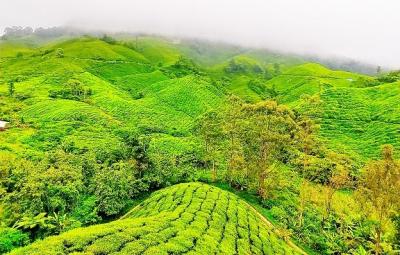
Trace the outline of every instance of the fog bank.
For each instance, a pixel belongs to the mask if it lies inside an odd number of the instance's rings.
[[[398,27],[400,23],[400,1],[394,0],[306,0],[302,1],[294,0],[156,0],[137,1],[121,0],[106,1],[102,0],[34,0],[1,0],[0,5],[0,32],[6,27],[15,25],[37,27],[65,26],[112,31],[155,33],[170,36],[180,36],[223,41],[247,46],[269,48],[302,54],[317,54],[328,57],[334,56],[351,58],[373,64],[396,68],[400,68],[400,34]]]

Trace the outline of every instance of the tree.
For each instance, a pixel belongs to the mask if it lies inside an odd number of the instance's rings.
[[[320,94],[316,94],[311,96],[307,94],[301,95],[301,99],[299,107],[297,108],[302,115],[306,116],[311,119],[315,122],[318,117],[320,117],[323,112],[323,102],[321,99]]]
[[[117,41],[112,37],[106,34],[104,34],[101,39],[103,41],[109,44],[112,44],[113,45],[117,43]]]
[[[130,200],[148,188],[146,185],[136,178],[137,173],[134,165],[128,164],[125,162],[119,161],[121,162],[114,163],[111,167],[103,168],[95,174],[91,187],[95,196],[96,196],[98,207],[98,211],[108,216],[117,215],[124,209]]]
[[[240,72],[244,73],[246,72],[246,68],[243,64],[239,63],[238,64],[234,58],[230,60],[227,66],[226,66],[224,71],[227,73],[240,73]]]
[[[79,80],[75,80],[71,79],[65,85],[70,91],[70,92],[74,97],[79,98],[83,97],[84,100],[87,94],[88,94],[88,90],[85,89],[82,84]]]
[[[8,210],[12,211],[13,221],[18,221],[21,217],[36,215],[43,213],[51,214],[54,212],[66,213],[71,212],[76,205],[83,189],[82,176],[82,169],[77,163],[72,155],[59,152],[49,154],[46,158],[38,162],[33,163],[32,161],[24,160],[14,160],[9,163],[2,164],[6,170],[2,175],[4,174],[4,186],[7,191],[2,199]]]
[[[272,78],[273,78],[273,76],[267,68],[265,68],[264,71],[264,79],[269,80]]]
[[[63,89],[57,90],[50,90],[49,92],[49,96],[53,98],[59,98],[77,100],[83,100],[87,99],[91,94],[92,96],[92,90],[83,85],[79,80],[73,79],[69,79],[64,85]]]
[[[243,189],[255,189],[264,200],[272,195],[270,190],[276,188],[281,185],[277,178],[279,177],[279,162],[287,163],[299,153],[295,152],[298,145],[298,119],[297,115],[285,106],[279,105],[274,101],[266,101],[255,104],[245,104],[238,98],[234,96],[230,96],[226,107],[219,110],[219,112],[212,112],[205,115],[200,122],[198,130],[203,139],[208,160],[212,163],[213,180],[215,180],[216,174],[215,162],[217,158],[221,159],[226,164],[227,170],[226,179],[232,187]]]
[[[387,225],[390,221],[390,217],[394,216],[400,209],[399,197],[400,199],[400,165],[398,161],[394,160],[393,155],[393,146],[389,145],[384,145],[382,148],[382,159],[377,161],[371,161],[363,170],[358,189],[359,200],[362,204],[368,215],[375,223],[373,231],[375,244],[374,249],[375,254],[382,254],[383,251],[382,246],[382,238],[385,233]]]
[[[46,213],[40,213],[37,215],[29,215],[25,216],[17,222],[15,223],[14,227],[18,229],[28,230],[31,234],[33,239],[41,232],[54,228],[54,225],[51,224],[48,217],[46,217]]]
[[[73,226],[74,224],[78,226],[74,226],[76,227],[80,226],[79,225],[77,221],[72,219],[73,218],[69,218],[67,214],[62,214],[54,212],[53,211],[53,215],[48,217],[48,222],[54,226],[54,233],[52,234],[59,234],[67,230]]]
[[[9,81],[8,86],[8,90],[10,98],[11,97],[14,95],[15,91],[14,81]]]
[[[242,128],[243,125],[242,120],[242,114],[241,110],[243,103],[239,97],[231,95],[228,99],[228,104],[227,108],[223,112],[224,117],[223,124],[223,130],[226,137],[228,141],[227,146],[228,161],[227,164],[227,173],[226,178],[230,184],[237,187],[241,187],[243,184],[242,177],[242,173],[245,168],[244,165],[244,158],[242,145],[240,140],[240,136],[243,131]]]
[[[257,64],[256,64],[252,66],[252,69],[254,73],[259,74],[263,73],[264,71],[262,67],[261,67]]]
[[[65,57],[64,56],[64,50],[62,48],[58,48],[55,53],[56,57],[61,58]]]
[[[212,181],[216,181],[217,177],[217,169],[216,162],[220,152],[220,148],[221,140],[223,135],[222,124],[221,116],[215,111],[211,111],[203,115],[201,119],[197,128],[199,133],[202,138],[204,145],[206,156],[206,160],[211,162]]]
[[[298,223],[299,227],[302,227],[304,223],[304,213],[306,206],[309,201],[311,196],[312,188],[310,184],[307,180],[303,179],[302,183],[301,184],[299,192],[300,192],[299,197],[299,201],[298,212],[299,214],[298,219]]]
[[[325,211],[322,223],[324,224],[331,214],[332,210],[333,197],[336,192],[340,189],[345,188],[349,183],[349,169],[348,171],[349,166],[347,158],[343,155],[335,153],[330,153],[328,157],[331,161],[333,166],[331,174],[325,187],[324,188],[325,198],[324,203],[325,207]]]
[[[96,174],[94,179],[93,184],[94,193],[97,199],[98,207],[99,212],[103,213],[108,216],[113,215],[120,213],[122,209],[126,206],[128,201],[130,197],[130,184],[132,176],[123,170],[118,170],[104,169],[104,170]]]
[[[294,118],[294,114],[285,106],[279,105],[274,101],[266,101],[255,104],[244,105],[243,110],[246,121],[244,139],[243,144],[245,152],[246,161],[249,168],[251,177],[256,179],[256,186],[259,194],[262,198],[266,198],[267,193],[265,179],[272,177],[274,167],[272,167],[275,161],[283,161],[287,160],[289,146],[294,142],[296,125]]]
[[[278,63],[274,63],[273,68],[274,66],[274,71],[275,75],[279,75],[281,72],[280,64]]]
[[[378,75],[380,75],[382,71],[382,70],[381,66],[377,66],[377,71],[376,71]]]
[[[174,64],[167,67],[162,68],[164,74],[170,75],[172,77],[183,77],[187,75],[193,74],[194,75],[200,75],[201,73],[200,69],[199,68],[192,60],[187,58],[183,56],[180,56],[176,62]]]
[[[397,215],[393,217],[393,220],[395,225],[396,231],[394,239],[395,239],[395,244],[397,247],[397,249],[400,249],[400,213],[399,211]]]
[[[302,166],[303,168],[303,172],[305,172],[308,166],[309,162],[309,158],[316,147],[316,145],[318,142],[317,137],[316,135],[319,129],[319,126],[315,124],[315,123],[312,119],[307,117],[303,117],[299,122],[299,127],[298,136],[299,140],[302,145],[303,158],[303,162]]]

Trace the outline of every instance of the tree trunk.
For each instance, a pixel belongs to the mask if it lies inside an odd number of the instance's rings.
[[[261,197],[264,198],[265,194],[265,186],[264,182],[266,177],[266,174],[263,172],[259,174],[259,187],[258,192]]]
[[[305,210],[301,209],[300,211],[299,218],[299,227],[302,227],[303,223],[303,211]]]
[[[212,181],[215,182],[216,182],[217,174],[216,173],[215,162],[216,161],[212,160]]]
[[[381,254],[381,238],[382,232],[381,227],[381,223],[379,223],[379,225],[376,231],[377,232],[377,236],[375,246],[375,251],[377,255]]]

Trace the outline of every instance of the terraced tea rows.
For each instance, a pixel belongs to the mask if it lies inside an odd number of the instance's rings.
[[[111,223],[73,230],[56,237],[51,237],[24,248],[15,251],[10,254],[111,254],[115,255],[132,254],[267,254],[301,254],[301,250],[290,246],[278,237],[268,225],[244,202],[235,195],[215,187],[199,183],[188,183],[176,185],[154,193],[151,197],[135,208],[121,219]]]
[[[175,45],[145,37],[139,40],[140,49],[110,44],[95,38],[83,37],[44,45],[40,48],[33,48],[14,45],[15,49],[4,43],[0,45],[2,51],[0,79],[0,94],[7,95],[7,80],[16,79],[15,86],[16,94],[29,98],[19,113],[25,121],[31,122],[43,132],[49,132],[55,128],[48,128],[48,123],[57,122],[64,127],[73,125],[72,131],[76,126],[99,124],[97,130],[102,130],[106,127],[116,127],[120,126],[138,129],[148,133],[158,133],[190,137],[193,124],[198,116],[210,109],[214,109],[223,104],[225,93],[229,91],[251,102],[262,100],[265,90],[271,90],[277,93],[277,101],[297,108],[303,94],[313,95],[321,93],[323,103],[321,121],[322,126],[321,135],[335,148],[347,147],[364,159],[379,155],[379,146],[385,143],[393,144],[397,149],[400,144],[399,128],[400,112],[397,103],[400,88],[398,84],[387,84],[369,88],[363,88],[357,85],[359,80],[367,80],[373,77],[347,72],[330,70],[318,64],[310,63],[296,65],[297,61],[287,65],[282,64],[282,73],[268,80],[262,78],[262,73],[253,72],[256,65],[274,73],[272,65],[253,55],[240,54],[233,58],[237,64],[244,66],[247,71],[229,74],[225,86],[214,86],[210,79],[193,75],[174,79],[164,73],[162,68],[176,62],[182,54]],[[69,79],[79,80],[85,87],[93,92],[89,99],[83,102],[76,102],[59,98],[49,100],[49,91],[61,89]],[[208,76],[224,80],[227,75],[225,71],[231,58],[228,50],[225,61],[203,69]],[[60,58],[56,56],[56,50],[63,48],[64,56]],[[15,57],[16,49],[24,54],[19,58]],[[60,140],[69,139],[63,135]],[[0,140],[5,140],[0,134]]]
[[[400,145],[400,109],[398,104],[400,87],[398,83],[393,83],[370,88],[331,88],[324,91],[321,95],[323,106],[323,111],[321,117],[321,129],[322,135],[330,141],[333,146],[341,146],[345,145],[357,152],[364,157],[378,157],[381,144],[393,144],[397,149]]]

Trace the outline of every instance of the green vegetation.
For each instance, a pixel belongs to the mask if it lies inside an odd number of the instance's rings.
[[[10,126],[0,134],[0,254],[35,241],[31,246],[16,251],[28,254],[46,251],[50,254],[71,253],[107,254],[112,252],[167,253],[288,254],[294,251],[282,239],[292,239],[309,253],[322,254],[389,254],[400,248],[400,223],[398,183],[400,140],[400,89],[399,72],[381,73],[376,77],[339,70],[331,70],[317,63],[310,63],[299,57],[226,45],[187,40],[178,41],[154,37],[129,35],[42,38],[37,34],[26,37],[6,36],[0,42],[0,120],[9,122]],[[274,231],[242,201],[230,193],[199,183],[172,185],[191,181],[216,182],[245,198],[276,226]],[[390,158],[386,152],[380,161],[380,147],[390,143]],[[125,218],[115,220],[138,204]],[[140,202],[153,191],[151,197]]]
[[[11,228],[0,228],[0,253],[5,253],[13,249],[18,247],[23,246],[29,243],[29,239],[28,235],[17,229]]]
[[[300,249],[281,240],[274,230],[257,215],[250,206],[233,194],[208,185],[197,183],[188,183],[173,186],[156,192],[132,210],[121,219],[110,223],[70,231],[56,237],[51,237],[15,251],[10,254],[75,254],[79,253],[96,254],[207,254],[213,253],[224,254],[302,254]]]

